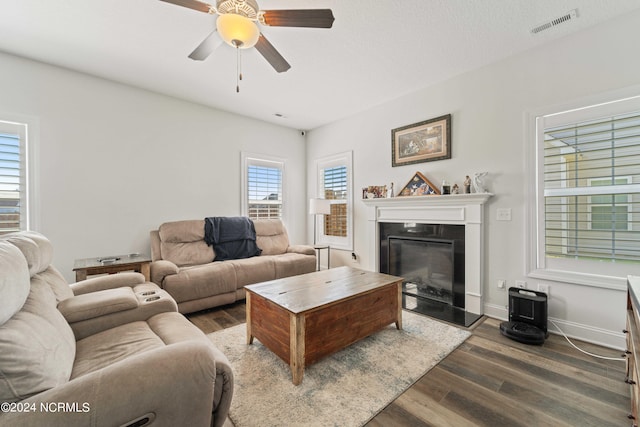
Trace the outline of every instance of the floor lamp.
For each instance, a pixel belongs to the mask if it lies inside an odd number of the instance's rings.
[[[309,214],[314,215],[314,247],[316,244],[316,235],[317,219],[317,215],[327,215],[331,213],[331,207],[330,201],[326,199],[313,198],[309,200]]]

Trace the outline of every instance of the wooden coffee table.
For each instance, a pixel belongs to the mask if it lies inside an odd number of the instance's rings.
[[[252,344],[254,337],[290,365],[293,383],[297,385],[301,383],[305,367],[393,323],[402,330],[402,315],[401,290],[402,278],[348,267],[330,269],[246,286],[246,306],[247,344]]]

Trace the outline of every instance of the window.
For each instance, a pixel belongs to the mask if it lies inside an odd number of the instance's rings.
[[[597,275],[624,278],[628,274],[640,274],[640,97],[536,117],[537,139],[537,210],[536,232],[537,248],[534,269],[540,277],[591,284]]]
[[[322,178],[323,182],[324,198],[331,201],[331,215],[324,215],[324,234],[328,236],[347,237],[347,166],[343,166],[329,167],[323,170]]]
[[[353,250],[352,211],[352,153],[348,152],[317,160],[318,190],[317,197],[330,200],[331,214],[318,217],[315,221],[320,221],[317,228],[318,232],[317,242],[325,244],[329,244],[332,248],[349,250]]]
[[[27,156],[26,124],[0,121],[0,234],[22,230],[29,229],[28,203]]]
[[[589,220],[590,230],[605,231],[632,231],[633,225],[630,209],[629,198],[629,194],[606,195],[596,195],[590,196],[590,211]],[[611,179],[607,178],[589,179],[589,186],[604,186],[611,184]],[[627,185],[632,183],[631,177],[623,177],[613,179],[614,185],[619,186]]]
[[[283,219],[283,186],[284,164],[284,160],[255,155],[251,155],[247,153],[242,153],[243,171],[243,199],[242,214],[252,219],[274,218]]]

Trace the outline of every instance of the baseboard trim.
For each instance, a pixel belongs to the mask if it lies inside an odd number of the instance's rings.
[[[562,331],[570,338],[576,339],[613,349],[620,350],[626,349],[626,339],[622,331],[613,331],[582,324],[556,318],[549,317],[549,320],[555,322]],[[508,319],[508,309],[504,306],[493,304],[484,304],[484,314],[489,317],[504,321]],[[562,335],[553,323],[548,322],[548,326],[549,332],[558,335]]]
[[[508,309],[505,305],[490,304],[486,303],[482,306],[485,308],[483,312],[486,316],[500,320],[508,320]]]

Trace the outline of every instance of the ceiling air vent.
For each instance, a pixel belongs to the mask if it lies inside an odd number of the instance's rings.
[[[536,34],[543,31],[577,18],[578,16],[578,9],[573,9],[565,14],[554,19],[550,21],[539,25],[531,29],[531,33]]]

